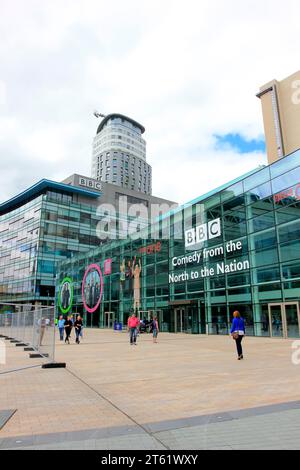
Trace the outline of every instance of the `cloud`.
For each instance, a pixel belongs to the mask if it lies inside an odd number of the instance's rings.
[[[261,85],[274,78],[282,79],[297,70],[299,1],[289,0],[273,8],[273,2],[253,0],[189,0],[184,3],[174,0],[143,2],[136,0],[107,2],[96,0],[53,0],[49,2],[34,0],[2,0],[0,23],[1,36],[0,49],[1,77],[0,86],[0,142],[1,188],[0,197],[2,201],[42,178],[62,179],[74,172],[90,174],[91,145],[98,124],[91,112],[96,108],[103,113],[122,112],[145,124],[148,161],[153,167],[153,194],[184,202],[266,162],[265,154],[258,149],[241,154],[234,144],[218,148],[215,136],[237,135],[246,141],[262,141],[263,131],[260,103],[255,95]]]
[[[2,81],[0,79],[0,106],[3,106],[5,104],[6,100],[6,84]]]

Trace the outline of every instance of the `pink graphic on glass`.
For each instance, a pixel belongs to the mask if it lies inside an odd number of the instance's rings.
[[[104,262],[104,273],[105,277],[107,275],[111,275],[112,271],[112,259],[106,259]]]
[[[94,313],[98,308],[101,302],[102,297],[103,293],[103,278],[102,274],[101,269],[97,264],[91,264],[87,269],[84,276],[82,284],[82,295],[83,303],[84,307],[88,313]]]

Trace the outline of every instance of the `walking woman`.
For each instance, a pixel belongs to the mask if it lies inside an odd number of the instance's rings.
[[[65,343],[71,344],[70,343],[70,337],[73,326],[73,323],[70,316],[68,316],[67,319],[64,324],[66,334]]]
[[[231,330],[231,334],[232,338],[236,341],[236,345],[238,356],[238,360],[242,360],[244,358],[243,356],[242,341],[245,335],[245,322],[238,311],[235,311],[233,315],[233,320]]]
[[[76,338],[76,343],[79,344],[80,344],[80,336],[83,324],[82,319],[80,315],[78,315],[74,324],[75,328]]]
[[[159,328],[158,321],[157,317],[154,317],[152,321],[152,329],[153,339],[153,343],[157,343],[157,339],[159,331]]]

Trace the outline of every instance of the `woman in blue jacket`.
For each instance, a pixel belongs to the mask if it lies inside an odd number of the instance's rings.
[[[242,360],[243,356],[242,341],[245,335],[245,322],[238,311],[235,311],[233,315],[233,320],[231,330],[231,334],[233,338],[236,342],[237,351],[238,355],[238,360]]]

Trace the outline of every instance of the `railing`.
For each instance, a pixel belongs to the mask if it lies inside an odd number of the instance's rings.
[[[54,307],[48,307],[34,306],[26,304],[0,304],[0,336],[15,342],[20,343],[29,348],[35,353],[52,362],[54,361],[55,349],[55,311]]]

